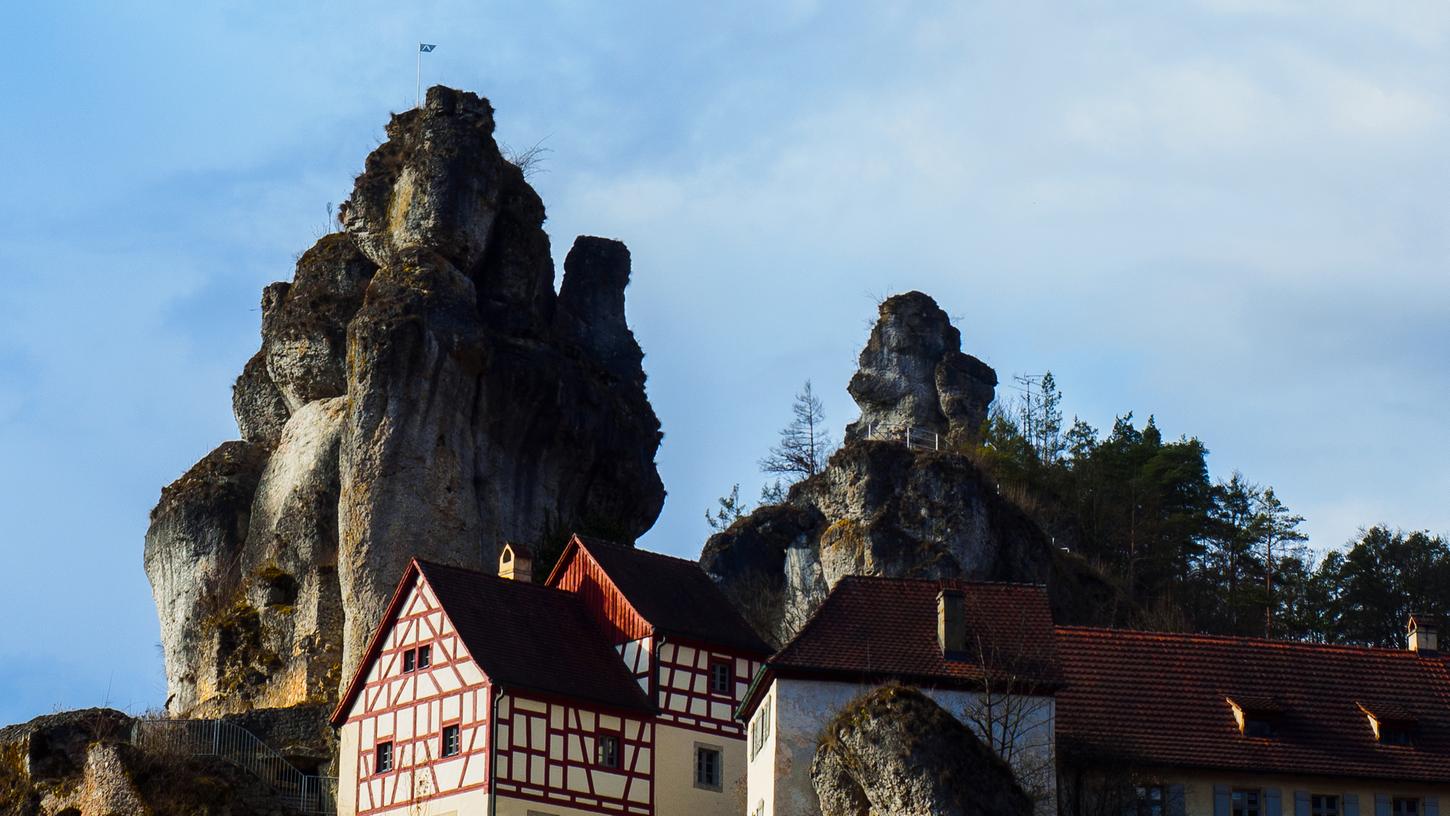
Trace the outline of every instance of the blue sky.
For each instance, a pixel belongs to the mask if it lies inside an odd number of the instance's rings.
[[[1450,364],[1450,93],[1450,7],[1438,2],[1378,4],[1322,1],[875,3],[749,0],[732,4],[384,2],[245,4],[44,2],[8,7],[0,34],[0,157],[0,532],[9,590],[1,595],[0,722],[100,702],[140,710],[164,700],[156,620],[140,559],[148,512],[163,486],[235,431],[229,385],[258,343],[260,287],[291,276],[294,258],[326,230],[326,205],[343,199],[390,112],[412,105],[416,42],[435,42],[423,78],[481,92],[496,104],[501,142],[552,149],[537,185],[548,206],[556,263],[580,232],[622,238],[634,253],[628,316],[645,350],[650,394],[667,434],[658,459],[670,498],[645,546],[692,557],[707,534],[701,512],[736,481],[752,496],[762,481],[754,464],[788,416],[792,392],[811,377],[838,427],[855,416],[844,388],[880,296],[915,287],[933,294],[957,320],[967,347],[1002,375],[1053,370],[1070,411],[1103,428],[1126,410],[1205,440],[1216,477],[1240,468],[1306,516],[1315,546],[1339,546],[1364,524],[1450,531]]]

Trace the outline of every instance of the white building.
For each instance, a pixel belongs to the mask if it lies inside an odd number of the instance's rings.
[[[892,680],[915,686],[968,726],[1014,768],[1020,783],[1035,800],[1037,814],[1056,814],[1055,721],[1054,693],[1062,683],[1046,589],[1033,585],[860,577],[844,577],[804,627],[756,676],[738,714],[750,730],[746,802],[748,816],[807,816],[821,812],[809,772],[823,729],[847,703],[870,689]]]

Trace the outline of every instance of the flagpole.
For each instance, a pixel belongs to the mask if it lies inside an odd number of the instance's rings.
[[[420,44],[416,54],[416,79],[415,102],[415,108],[420,107],[421,101],[421,57],[422,49]]]

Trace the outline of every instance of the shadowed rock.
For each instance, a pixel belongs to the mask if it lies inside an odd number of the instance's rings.
[[[846,706],[825,730],[810,771],[823,816],[870,816],[877,813],[898,816],[1029,816],[1033,811],[1032,801],[1016,780],[1010,768],[961,723],[917,690],[887,685],[866,694]]]

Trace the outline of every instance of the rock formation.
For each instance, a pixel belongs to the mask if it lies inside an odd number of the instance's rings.
[[[653,461],[661,430],[645,394],[641,352],[624,319],[624,292],[630,273],[629,251],[616,241],[581,236],[568,255],[557,296],[543,205],[518,168],[502,158],[493,139],[493,108],[475,95],[435,86],[421,108],[394,116],[338,215],[344,230],[325,237],[300,257],[293,282],[270,284],[262,294],[262,346],[238,377],[232,399],[242,441],[225,443],[164,491],[147,534],[145,562],[158,608],[172,712],[204,713],[334,700],[409,558],[415,555],[478,569],[492,564],[505,539],[545,544],[578,529],[630,542],[653,524],[665,495]]]
[[[88,709],[38,717],[27,723],[0,728],[0,814],[7,816],[160,816],[183,813],[201,816],[290,816],[298,811],[278,791],[224,758],[191,755],[180,732],[170,732],[166,738],[135,744],[132,718],[112,709]],[[323,711],[304,707],[292,712],[257,712],[241,724],[283,745],[289,737],[304,757],[326,754],[333,739]]]
[[[885,686],[867,693],[844,708],[826,730],[811,766],[812,780],[820,802],[822,816],[870,816],[877,813],[898,816],[1028,816],[1033,813],[1033,802],[1014,777],[1010,768],[962,724],[919,691],[899,686]]]
[[[932,299],[916,291],[886,299],[849,388],[863,415],[847,428],[846,441],[820,473],[791,487],[785,505],[760,508],[708,540],[700,562],[718,580],[755,626],[781,640],[803,622],[842,576],[855,574],[907,577],[1045,581],[1052,569],[1050,541],[1020,509],[1005,499],[964,452],[976,439],[993,397],[996,377],[992,368],[960,351],[960,335]]]

